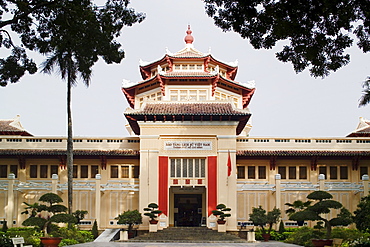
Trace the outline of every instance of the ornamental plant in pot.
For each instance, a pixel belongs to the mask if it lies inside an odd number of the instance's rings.
[[[300,200],[297,200],[292,203],[285,203],[285,205],[289,207],[285,212],[289,217],[293,215],[294,213],[302,211],[309,207],[312,202],[313,201],[308,201],[304,202]],[[297,221],[298,226],[303,226],[304,224],[304,220],[299,220],[301,221]]]
[[[150,224],[157,224],[159,220],[155,219],[159,216],[157,215],[162,213],[162,211],[157,209],[159,208],[158,204],[154,203],[149,203],[147,207],[142,210],[147,211],[144,215],[150,217]]]
[[[326,239],[312,239],[313,245],[319,247],[328,245],[330,246],[333,241],[331,237],[332,226],[346,226],[352,223],[352,216],[350,212],[338,201],[332,200],[333,196],[329,193],[324,191],[314,191],[307,196],[307,199],[314,201],[317,201],[313,205],[308,207],[304,210],[293,214],[288,219],[299,221],[297,220],[309,220],[313,221],[324,222],[326,230]],[[332,209],[340,209],[340,213],[335,218],[326,217],[323,215],[329,215]]]
[[[229,213],[224,213],[226,212],[230,212],[231,210],[231,208],[227,208],[225,204],[219,204],[216,206],[216,210],[213,210],[212,213],[214,215],[217,217],[218,217],[217,223],[220,224],[224,224],[226,223],[226,219],[224,219],[231,216],[231,214]]]
[[[275,225],[279,220],[281,215],[281,211],[275,207],[272,211],[266,212],[267,211],[262,208],[262,205],[257,208],[253,207],[252,212],[249,216],[249,220],[252,221],[255,226],[259,226],[260,227],[262,231],[262,235],[264,239],[264,241],[268,241],[269,240],[271,235],[270,234],[274,223]],[[269,226],[266,230],[265,226],[267,225]]]
[[[132,210],[134,211],[129,210],[124,212],[123,213],[118,215],[119,216],[114,219],[118,220],[117,223],[118,224],[123,224],[128,226],[127,228],[128,234],[128,238],[132,238],[135,237],[135,233],[133,230],[134,226],[137,225],[142,224],[142,217],[141,213],[137,210]]]
[[[37,205],[37,212],[46,212],[46,215],[39,214],[38,216],[32,215],[21,224],[24,226],[35,226],[39,228],[43,232],[44,236],[40,238],[44,246],[50,247],[57,246],[61,242],[62,238],[57,237],[52,237],[50,234],[49,229],[52,223],[76,223],[76,219],[73,215],[65,213],[68,209],[63,205],[57,204],[64,201],[56,194],[52,193],[46,193],[40,197],[39,201],[46,204],[41,204]]]

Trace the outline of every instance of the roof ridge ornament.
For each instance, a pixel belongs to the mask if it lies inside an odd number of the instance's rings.
[[[190,25],[188,25],[188,30],[186,32],[187,34],[184,39],[187,48],[193,48],[193,44],[194,38],[191,34],[192,34],[192,32],[190,28]]]

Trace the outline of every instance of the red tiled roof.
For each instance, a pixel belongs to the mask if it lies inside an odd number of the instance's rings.
[[[15,120],[0,120],[0,135],[15,135],[28,136],[32,136],[32,135],[23,129],[21,129],[11,125],[14,121]]]
[[[217,116],[221,115],[230,116],[249,116],[250,114],[248,111],[239,109],[234,109],[231,103],[222,103],[218,102],[216,103],[212,102],[208,103],[187,103],[189,102],[184,103],[163,102],[159,103],[146,103],[142,109],[138,110],[130,110],[125,113],[125,115],[187,115],[212,115]]]
[[[152,103],[147,102],[141,109],[137,110],[129,109],[124,113],[131,127],[135,134],[140,135],[140,128],[137,121],[235,121],[239,122],[236,128],[236,134],[239,135],[244,128],[251,115],[248,110],[234,109],[232,104],[228,102],[222,103],[218,103],[214,102],[210,103],[206,102],[201,103],[197,102],[192,103],[190,102],[178,103],[168,102]]]
[[[260,156],[370,156],[370,151],[341,151],[319,150],[238,150],[236,154],[238,156],[253,156],[251,157]]]
[[[54,155],[60,156],[58,155],[66,155],[66,150],[43,149],[0,149],[0,155],[16,155],[14,156],[23,155],[31,155],[29,156],[36,155],[43,155],[47,156]],[[102,156],[100,155],[109,156],[135,156],[139,155],[139,150],[134,150],[128,149],[130,150],[73,150],[74,155],[79,156],[90,156],[88,155],[97,156]]]

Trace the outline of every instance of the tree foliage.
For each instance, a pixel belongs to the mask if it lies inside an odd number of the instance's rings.
[[[281,211],[275,207],[274,208],[274,209],[268,212],[261,207],[263,206],[259,206],[258,208],[253,207],[251,212],[253,213],[249,214],[249,220],[252,221],[255,226],[260,226],[262,230],[263,233],[266,233],[265,225],[269,225],[268,226],[267,234],[271,232],[273,224],[276,224],[279,220],[281,215]]]
[[[207,14],[214,19],[215,24],[224,31],[234,31],[240,34],[242,38],[248,39],[255,49],[265,48],[270,49],[274,47],[278,41],[285,41],[282,50],[276,53],[277,59],[284,62],[289,62],[293,64],[294,70],[298,73],[308,68],[313,77],[323,77],[349,63],[351,57],[345,50],[353,45],[355,39],[359,48],[364,52],[370,52],[370,1],[366,0],[247,0],[204,0]]]
[[[231,210],[232,209],[225,206],[227,205],[223,204],[219,204],[216,206],[216,210],[212,210],[212,214],[216,216],[216,217],[218,216],[220,221],[224,221],[226,217],[231,217],[231,215],[230,213],[226,213],[226,212],[230,212]]]
[[[76,218],[70,214],[66,214],[67,209],[64,205],[56,204],[64,201],[57,194],[51,193],[46,193],[40,197],[39,201],[47,204],[39,204],[36,212],[41,212],[45,211],[47,213],[46,217],[41,217],[41,215],[38,217],[32,217],[28,218],[24,221],[23,221],[22,225],[27,226],[36,226],[43,231],[45,236],[48,236],[48,229],[51,223],[76,223]]]
[[[108,63],[119,63],[124,56],[124,52],[120,48],[120,44],[115,40],[119,35],[123,26],[130,26],[136,22],[140,22],[146,17],[141,13],[136,13],[133,9],[128,8],[129,0],[107,0],[105,6],[99,7],[93,4],[92,0],[1,0],[0,5],[0,48],[8,49],[10,54],[6,57],[0,59],[0,85],[5,86],[9,83],[15,83],[26,73],[34,74],[37,70],[37,64],[28,56],[27,51],[35,51],[47,55],[53,53],[57,47],[60,51],[70,50],[74,57],[77,71],[81,72],[83,78],[100,56]],[[63,68],[59,71],[63,76]]]
[[[357,229],[358,229],[361,231],[370,231],[370,196],[366,196],[366,197],[361,198],[361,200],[357,206],[357,208],[354,212],[354,222],[356,225]]]
[[[308,199],[314,201],[314,204],[301,211],[296,212],[290,215],[289,218],[291,220],[300,221],[307,220],[323,222],[325,223],[326,233],[326,238],[329,239],[331,235],[332,226],[337,226],[341,225],[344,226],[348,225],[352,223],[352,217],[350,212],[346,209],[343,206],[340,202],[331,199],[334,197],[329,193],[325,191],[314,191],[307,196]],[[330,213],[332,209],[340,209],[340,213],[335,217],[330,219],[324,216]]]
[[[134,225],[137,225],[142,224],[142,217],[141,213],[137,210],[130,210],[123,212],[124,213],[117,215],[119,216],[114,219],[118,219],[117,224],[123,224],[128,225],[128,231],[130,231],[132,230]]]

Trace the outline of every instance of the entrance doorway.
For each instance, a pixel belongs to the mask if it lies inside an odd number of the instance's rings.
[[[174,194],[174,201],[175,215],[174,213],[175,226],[192,227],[200,226],[201,222],[202,214],[202,194]]]

